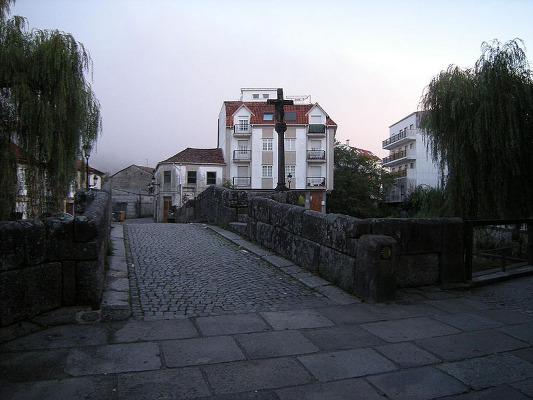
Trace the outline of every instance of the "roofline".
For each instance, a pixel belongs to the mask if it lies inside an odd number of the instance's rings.
[[[389,126],[389,128],[390,128],[395,125],[406,119],[407,119],[413,115],[416,114],[422,113],[422,111],[417,111],[413,112],[407,116],[401,119]]]

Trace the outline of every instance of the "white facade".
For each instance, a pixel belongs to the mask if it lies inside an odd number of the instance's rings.
[[[426,142],[419,127],[420,118],[421,112],[415,112],[389,127],[389,137],[382,142],[382,148],[390,151],[389,156],[382,160],[382,166],[388,168],[391,173],[396,175],[396,182],[394,187],[390,191],[385,202],[403,202],[412,191],[418,186],[440,187],[442,179],[442,172],[438,165],[431,159],[431,155],[427,152]]]
[[[275,189],[278,182],[278,134],[275,130],[274,106],[267,104],[267,99],[277,98],[277,89],[253,89],[241,89],[241,101],[225,101],[219,114],[218,147],[222,149],[227,166],[224,179],[236,188],[249,189]],[[285,184],[292,189],[305,189],[324,192],[333,190],[333,164],[334,142],[337,126],[319,105],[310,103],[310,96],[287,96],[288,99],[294,99],[294,105],[285,108],[285,120],[287,127],[285,134]]]

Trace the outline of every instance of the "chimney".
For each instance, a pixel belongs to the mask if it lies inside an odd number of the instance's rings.
[[[350,147],[350,139],[346,139],[346,146],[349,147]]]

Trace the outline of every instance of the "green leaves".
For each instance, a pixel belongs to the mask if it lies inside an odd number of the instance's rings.
[[[533,80],[522,42],[518,39],[502,44],[495,40],[490,43],[483,43],[481,56],[472,69],[462,69],[451,65],[430,82],[421,100],[422,116],[421,124],[428,141],[433,158],[448,170],[446,193],[455,215],[470,219],[481,218],[503,218],[528,217],[533,215],[533,177],[532,172],[533,150]]]
[[[2,138],[9,138],[21,147],[26,155],[28,202],[42,205],[36,214],[58,210],[76,176],[77,162],[81,155],[81,144],[95,141],[101,129],[100,106],[86,80],[85,73],[90,72],[91,60],[83,45],[75,40],[71,35],[55,30],[39,30],[25,31],[26,20],[19,16],[9,20],[0,19],[0,89],[2,105],[0,116]],[[0,210],[0,214],[6,216],[6,210]],[[10,168],[2,161],[2,168]]]

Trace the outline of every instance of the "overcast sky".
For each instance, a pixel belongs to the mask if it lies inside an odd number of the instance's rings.
[[[187,0],[17,0],[10,14],[26,16],[31,28],[60,30],[71,34],[87,48],[93,60],[92,87],[101,104],[103,130],[89,164],[102,171],[113,173],[132,164],[153,166],[188,147],[212,148],[217,146],[217,118],[224,100],[239,100],[241,87],[283,87],[285,95],[311,95],[312,102],[318,102],[338,125],[337,140],[372,151],[380,157],[387,156],[380,143],[389,136],[388,127],[417,109],[421,95],[431,79],[450,64],[469,67],[479,58],[481,42],[497,39],[503,42],[516,38],[524,39],[529,60],[533,60],[533,0],[422,0],[418,1],[386,0],[302,0]]]

